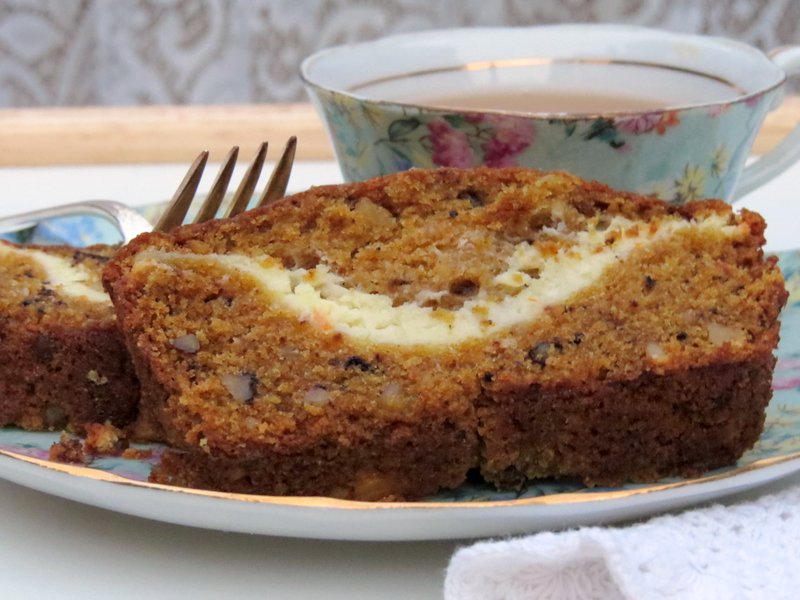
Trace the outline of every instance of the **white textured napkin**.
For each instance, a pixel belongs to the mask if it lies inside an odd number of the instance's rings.
[[[800,485],[750,502],[727,507],[718,505],[673,516],[659,517],[644,523],[626,527],[590,527],[557,533],[548,532],[511,540],[483,542],[458,550],[451,560],[445,582],[445,600],[545,600],[694,599],[800,599]]]

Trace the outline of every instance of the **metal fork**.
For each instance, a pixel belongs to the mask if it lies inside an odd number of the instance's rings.
[[[190,168],[168,206],[155,226],[153,231],[168,231],[182,223],[192,203],[208,157],[208,152],[204,151],[199,155]],[[239,148],[235,146],[228,154],[204,202],[201,206],[193,222],[198,223],[207,221],[214,218],[224,198],[238,156]],[[285,193],[294,159],[297,138],[291,136],[287,143],[256,206],[264,206],[282,197]],[[244,211],[252,197],[263,166],[268,146],[266,142],[262,142],[254,158],[237,189],[224,216],[231,217]]]
[[[0,232],[18,231],[34,225],[38,222],[49,218],[87,214],[103,217],[115,224],[126,243],[138,235],[148,231],[168,231],[182,223],[194,199],[209,156],[208,151],[203,151],[192,164],[169,204],[163,213],[155,227],[135,210],[121,203],[109,200],[93,200],[67,204],[0,218]],[[193,222],[197,223],[207,221],[214,218],[225,196],[238,157],[239,147],[234,147],[227,155],[211,188]],[[266,205],[282,197],[285,193],[295,156],[296,139],[293,135],[288,140],[264,190],[257,201],[256,206]],[[268,143],[264,141],[259,147],[253,161],[247,170],[234,195],[224,216],[231,217],[244,211],[252,197],[263,167],[267,151]]]

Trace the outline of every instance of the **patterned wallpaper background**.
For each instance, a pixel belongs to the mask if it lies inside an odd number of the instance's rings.
[[[568,22],[622,22],[689,32],[715,34],[743,40],[767,50],[788,43],[800,43],[800,0],[375,0],[0,0],[0,107],[163,104],[205,104],[303,100],[305,96],[298,75],[298,65],[305,56],[327,46],[394,33],[440,27],[488,25],[525,25]]]

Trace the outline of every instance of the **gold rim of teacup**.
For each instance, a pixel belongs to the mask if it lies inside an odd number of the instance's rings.
[[[565,59],[541,57],[478,61],[445,67],[427,69],[377,78],[343,89],[337,89],[313,82],[301,71],[301,78],[309,86],[328,93],[339,94],[376,105],[401,107],[418,111],[453,114],[471,114],[480,113],[532,118],[555,119],[564,121],[609,118],[627,118],[645,114],[688,110],[718,106],[727,106],[748,101],[776,90],[784,84],[787,78],[785,72],[774,84],[749,93],[729,80],[704,72],[677,66],[651,62],[605,58],[585,58]],[[377,84],[450,72],[469,71],[537,66],[548,66],[554,64],[588,64],[634,66],[662,69],[694,75],[718,82],[729,87],[739,95],[729,99],[687,104],[664,105],[653,109],[637,110],[605,111],[593,113],[557,112],[535,111],[530,112],[498,109],[461,109],[426,103],[376,99],[358,92],[364,88]]]

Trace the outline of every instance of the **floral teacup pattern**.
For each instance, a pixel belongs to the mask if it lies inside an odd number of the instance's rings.
[[[311,93],[325,118],[343,174],[348,180],[359,180],[416,167],[526,166],[546,170],[566,170],[586,179],[601,181],[616,188],[656,196],[676,204],[709,197],[729,200],[759,127],[780,91],[776,90],[728,103],[667,110],[599,116],[521,115],[512,113],[455,111],[367,100],[316,88]]]

